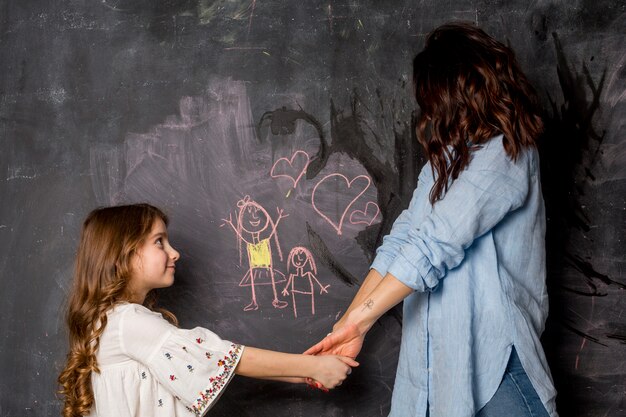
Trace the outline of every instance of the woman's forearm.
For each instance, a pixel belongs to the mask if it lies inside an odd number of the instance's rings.
[[[339,327],[344,324],[350,312],[355,308],[362,305],[366,298],[379,284],[383,279],[379,272],[374,269],[370,269],[370,270],[351,303],[345,312],[340,320],[335,324],[334,329]]]
[[[359,330],[364,334],[368,331],[375,322],[386,312],[412,293],[414,290],[406,285],[390,274],[387,274],[372,290],[371,292],[359,298],[359,304],[351,305],[351,310],[344,316],[345,323],[356,324]]]
[[[392,274],[387,274],[369,294],[365,295],[361,294],[351,306],[350,310],[324,339],[309,348],[304,354],[311,355],[324,355],[335,354],[342,355],[352,358],[356,358],[360,351],[366,334],[378,318],[413,292],[414,290],[397,279]]]

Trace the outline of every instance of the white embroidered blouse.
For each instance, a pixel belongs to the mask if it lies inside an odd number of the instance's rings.
[[[204,415],[219,397],[233,376],[244,347],[221,339],[209,330],[198,327],[190,330],[180,329],[170,324],[162,316],[138,304],[126,303],[114,307],[107,315],[107,324],[100,338],[100,345],[96,356],[100,373],[92,372],[92,384],[95,401],[89,416],[94,417],[181,416]]]

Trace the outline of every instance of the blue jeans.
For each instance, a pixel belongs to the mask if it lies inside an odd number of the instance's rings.
[[[503,416],[512,417],[548,417],[548,414],[531,383],[523,368],[514,347],[511,354],[504,376],[500,385],[493,397],[476,415],[476,417],[499,417]]]

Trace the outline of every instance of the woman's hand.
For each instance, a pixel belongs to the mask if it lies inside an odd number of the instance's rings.
[[[362,347],[365,335],[359,329],[355,324],[348,324],[339,328],[328,335],[318,343],[307,350],[303,354],[314,355],[340,355],[352,358],[356,358]]]

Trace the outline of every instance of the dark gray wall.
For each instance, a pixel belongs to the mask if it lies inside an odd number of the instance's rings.
[[[348,2],[185,0],[21,1],[0,4],[0,416],[43,416],[59,414],[55,381],[68,346],[62,317],[80,225],[87,212],[98,205],[146,201],[163,207],[171,216],[171,240],[183,254],[174,287],[161,293],[161,302],[178,314],[183,326],[205,325],[228,339],[261,347],[300,353],[324,335],[345,308],[367,270],[372,251],[410,195],[423,160],[412,132],[414,104],[410,97],[410,63],[429,30],[449,20],[470,20],[511,45],[543,100],[547,130],[542,148],[544,189],[549,216],[548,254],[551,313],[544,340],[559,393],[559,410],[563,416],[616,416],[625,413],[626,325],[624,315],[626,156],[624,145],[624,75],[625,7],[623,1],[364,1]],[[388,412],[396,367],[401,317],[393,310],[370,332],[357,370],[341,388],[327,394],[287,385],[236,378],[210,416],[380,416]],[[329,286],[327,294],[317,295],[315,316],[301,299],[296,319],[291,308],[273,309],[268,286],[259,289],[259,311],[243,312],[250,299],[249,287],[237,286],[247,269],[246,259],[240,264],[237,242],[231,230],[221,226],[245,194],[260,202],[275,219],[277,207],[289,215],[277,226],[284,260],[273,247],[275,268],[285,273],[289,249],[304,245],[314,253],[320,281]],[[311,199],[314,186],[330,173],[371,177],[372,185],[351,205],[357,192],[340,181],[320,186],[315,206],[337,224],[346,211],[341,235],[314,209]],[[293,190],[287,178],[270,178],[270,168],[280,157],[290,157],[298,149],[312,156],[308,172]],[[382,211],[370,227],[349,216],[374,201]]]

